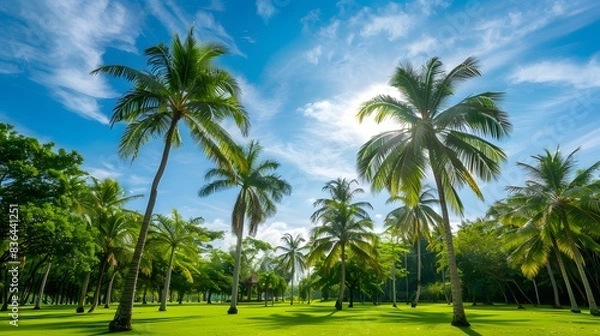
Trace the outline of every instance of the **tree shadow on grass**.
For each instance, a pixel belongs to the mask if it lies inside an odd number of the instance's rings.
[[[472,336],[481,336],[483,335],[479,333],[469,327],[459,327],[459,329],[467,335]]]
[[[73,330],[85,330],[86,335],[93,336],[112,334],[112,333],[108,331],[108,326],[111,320],[92,321],[94,322],[78,321],[71,320],[64,322],[59,322],[44,324],[29,325],[25,322],[19,323],[19,330],[35,331],[41,333],[46,330],[65,330],[64,335],[70,335]],[[198,315],[187,315],[189,316],[171,317],[160,317],[138,318],[133,319],[132,324],[135,331],[136,325],[139,326],[146,324],[155,324],[163,322],[175,322],[185,320],[189,321],[192,318],[202,318]]]

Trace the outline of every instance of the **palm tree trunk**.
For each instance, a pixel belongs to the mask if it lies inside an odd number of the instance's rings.
[[[546,264],[546,267],[548,272],[552,287],[553,290],[554,302],[553,308],[562,308],[560,301],[557,284],[554,276],[549,260]]]
[[[396,272],[395,259],[394,261],[393,259],[391,268],[392,278],[392,297],[393,307],[395,308],[397,307],[396,290]]]
[[[128,331],[132,329],[131,322],[133,306],[140,265],[148,232],[150,222],[153,212],[157,197],[159,183],[162,177],[166,167],[171,146],[172,139],[177,123],[180,119],[180,115],[174,115],[165,138],[165,144],[158,169],[152,183],[150,194],[143,220],[131,263],[129,265],[123,292],[121,296],[120,302],[114,317],[109,326],[109,331]]]
[[[345,247],[343,244],[341,247],[341,279],[339,292],[337,301],[336,302],[335,306],[337,310],[342,310],[342,305],[344,292],[345,280]]]
[[[540,300],[540,298],[537,283],[535,280],[535,278],[532,279],[532,280],[534,287],[536,297],[536,301],[537,303],[536,307],[541,305]]]
[[[574,243],[571,236],[570,231],[569,224],[566,218],[564,220],[565,231],[570,247],[573,252],[573,258],[581,278],[589,306],[590,314],[594,316],[600,316],[600,312],[595,301],[593,293],[591,288],[584,268],[583,267],[583,258],[578,248]]]
[[[100,266],[99,272],[95,294],[93,299],[92,304],[88,312],[89,313],[93,312],[98,304],[99,304],[102,285],[103,280],[107,262],[108,262],[108,255],[104,255],[102,258]]]
[[[453,244],[453,236],[450,224],[448,211],[444,192],[444,186],[442,183],[441,176],[434,169],[433,172],[438,192],[439,202],[441,209],[444,228],[444,239],[446,247],[446,251],[448,256],[448,263],[450,274],[451,289],[453,308],[453,319],[451,323],[454,326],[470,326],[470,324],[467,320],[463,304],[461,282],[459,276]]]
[[[294,276],[295,270],[296,269],[292,268],[292,272],[291,287],[291,296],[290,305],[293,305],[294,293]]]
[[[590,286],[589,282],[581,261],[581,255],[577,249],[574,260],[580,275],[587,298],[590,312],[591,315],[596,316],[600,316],[600,312],[595,301],[592,290]]]
[[[77,309],[76,307],[76,312],[79,313],[83,313],[84,311],[85,297],[86,299],[89,282],[91,274],[91,270],[87,272],[87,273],[83,283]]]
[[[166,306],[167,300],[170,284],[172,271],[175,248],[172,248],[171,251],[169,259],[168,267],[166,273],[165,281],[161,299],[161,304],[159,308],[159,311],[166,311]]]
[[[243,232],[243,224],[242,227],[237,234],[236,248],[235,257],[234,272],[233,277],[231,301],[230,307],[227,314],[237,314],[238,311],[237,306],[237,302],[239,279],[240,271],[241,255]]]
[[[43,296],[47,280],[52,264],[52,262],[50,261],[47,268],[40,286],[40,289],[38,297],[36,299],[36,304],[34,308],[32,309],[36,310],[40,309],[40,305],[42,296]]]
[[[418,304],[421,288],[421,267],[422,269],[421,262],[421,236],[419,232],[417,239],[417,287],[415,297],[413,301],[412,306],[413,308],[417,306]]]
[[[566,271],[558,246],[554,238],[552,241],[554,250],[558,263],[561,274],[565,283],[571,306],[571,311],[575,313],[579,313],[581,312],[578,306],[573,293],[567,272]]]
[[[409,286],[408,271],[406,271],[405,280],[405,286],[406,300],[406,304],[408,305],[410,301],[409,294]],[[404,254],[404,261],[405,269],[408,270],[407,255],[406,251]]]
[[[117,270],[114,270],[113,275],[112,273],[111,279],[108,285],[108,289],[107,290],[105,303],[104,308],[108,309],[109,308],[110,308],[112,289],[114,281],[115,278],[117,274]]]

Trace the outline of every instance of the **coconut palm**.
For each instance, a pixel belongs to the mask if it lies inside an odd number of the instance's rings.
[[[430,228],[439,225],[442,219],[433,209],[439,202],[434,196],[434,190],[428,187],[426,187],[417,193],[418,196],[412,195],[410,191],[406,191],[399,195],[390,197],[387,203],[402,202],[403,205],[391,211],[387,216],[385,222],[387,229],[393,228],[393,232],[399,232],[404,235],[406,241],[411,242],[413,246],[416,244],[417,258],[417,287],[416,294],[411,305],[413,307],[417,307],[421,289],[421,239],[424,238],[430,240]]]
[[[168,256],[167,263],[167,267],[159,311],[166,311],[166,305],[171,279],[172,271],[175,264],[175,259],[178,254],[189,256],[199,256],[199,245],[205,237],[202,228],[198,227],[205,220],[201,217],[196,217],[185,220],[177,210],[173,209],[170,216],[155,214],[154,219],[151,224],[147,246],[153,246],[160,251],[162,255]]]
[[[312,229],[312,250],[307,260],[312,264],[316,259],[323,258],[323,267],[327,270],[331,270],[339,261],[341,265],[341,274],[339,294],[335,306],[337,310],[341,310],[346,279],[346,260],[350,251],[361,261],[375,263],[374,243],[376,236],[372,233],[373,223],[366,209],[372,209],[371,204],[363,201],[353,202],[355,196],[364,192],[361,188],[353,188],[353,184],[358,184],[357,180],[338,179],[327,182],[322,191],[328,191],[331,198],[317,199],[312,205],[319,208],[312,214],[311,219],[317,226]]]
[[[547,150],[541,155],[532,156],[536,164],[517,163],[529,174],[524,186],[512,186],[507,189],[515,194],[528,209],[534,212],[531,217],[531,224],[534,228],[545,227],[542,237],[548,246],[552,246],[557,258],[561,272],[567,284],[568,278],[562,259],[560,251],[573,260],[579,273],[587,298],[591,315],[600,316],[600,311],[597,306],[584,267],[584,262],[581,249],[585,247],[598,250],[600,246],[593,239],[600,237],[600,201],[593,197],[595,185],[590,184],[594,173],[600,169],[600,161],[595,162],[588,168],[575,172],[576,163],[574,156],[579,148],[564,157],[558,148],[553,154]],[[573,311],[579,311],[577,306],[570,294]]]
[[[95,231],[96,243],[99,249],[100,264],[96,288],[94,298],[91,306],[88,312],[93,312],[99,303],[103,280],[108,266],[117,263],[116,254],[123,250],[127,249],[132,245],[133,237],[137,228],[136,221],[140,218],[132,213],[128,214],[118,209],[113,209],[112,213],[103,215],[103,219],[95,224],[96,233]]]
[[[302,270],[306,268],[306,260],[305,251],[309,248],[305,245],[302,245],[305,241],[301,234],[297,234],[294,238],[291,234],[287,233],[280,239],[285,245],[276,247],[276,251],[280,250],[283,252],[280,257],[286,271],[291,272],[291,296],[290,305],[293,305],[294,293],[294,281],[297,269]]]
[[[251,237],[257,233],[258,226],[268,218],[276,213],[276,207],[275,203],[281,201],[283,196],[291,194],[291,186],[275,172],[279,167],[279,163],[273,160],[260,161],[260,155],[263,147],[256,141],[251,141],[248,145],[241,149],[243,153],[243,160],[234,162],[232,169],[217,167],[206,172],[205,179],[210,182],[199,190],[199,197],[205,197],[219,191],[234,188],[240,188],[232,212],[232,232],[236,237],[235,261],[233,278],[231,302],[228,314],[237,314],[237,306],[241,252],[244,228],[246,220],[248,220],[248,232]]]
[[[99,271],[94,298],[91,306],[88,312],[93,312],[99,303],[102,285],[107,267],[110,263],[116,262],[114,256],[117,251],[126,247],[132,240],[136,227],[136,215],[131,212],[120,209],[124,204],[132,200],[142,197],[142,195],[135,195],[125,196],[125,192],[117,181],[110,179],[99,180],[92,177],[92,185],[89,193],[86,194],[86,199],[82,202],[87,217],[91,225],[95,230],[95,242],[99,249]],[[78,307],[82,312],[84,307]]]
[[[183,42],[178,35],[174,36],[171,48],[162,43],[147,49],[143,52],[148,58],[149,71],[143,71],[120,65],[103,66],[93,71],[92,74],[103,73],[113,77],[122,78],[134,83],[134,87],[119,99],[114,109],[111,126],[123,121],[127,125],[119,146],[119,156],[135,159],[141,147],[154,138],[163,138],[164,145],[159,165],[151,185],[149,197],[132,260],[130,264],[119,306],[113,320],[108,327],[112,331],[120,331],[131,330],[131,318],[139,268],[158,191],[158,186],[165,170],[171,148],[182,145],[180,121],[186,125],[192,138],[208,157],[216,161],[219,166],[225,167],[237,159],[239,153],[230,135],[220,123],[226,119],[232,119],[244,135],[248,134],[249,122],[248,117],[238,100],[239,88],[234,78],[228,73],[212,65],[215,59],[227,53],[223,46],[211,43],[198,44],[191,29]]]
[[[360,148],[357,157],[359,175],[371,183],[374,191],[386,189],[394,196],[401,189],[418,190],[426,173],[430,168],[438,192],[449,264],[454,311],[452,325],[469,326],[463,306],[461,285],[457,269],[448,206],[461,215],[463,207],[457,190],[466,184],[482,200],[483,196],[475,177],[488,181],[498,177],[500,173],[500,163],[507,159],[504,153],[499,147],[481,138],[487,136],[498,139],[507,135],[511,128],[507,114],[497,106],[502,94],[497,92],[485,92],[468,97],[451,106],[450,101],[459,83],[480,75],[478,63],[474,58],[468,58],[449,72],[444,72],[442,61],[434,57],[418,70],[409,63],[400,63],[389,83],[403,95],[403,101],[388,95],[380,95],[364,103],[357,114],[359,122],[374,114],[376,123],[387,121],[397,123],[398,129],[381,133],[373,137]]]
[[[504,248],[509,252],[508,261],[519,265],[522,272],[527,278],[532,279],[537,275],[541,267],[545,266],[548,272],[553,291],[554,301],[553,308],[561,308],[560,299],[557,285],[550,262],[552,251],[552,234],[548,231],[549,227],[538,221],[537,223],[530,220],[534,216],[536,211],[527,206],[527,200],[525,195],[514,195],[505,200],[496,202],[488,211],[486,215],[502,224],[504,229],[502,235],[504,242]],[[572,304],[572,311],[579,312],[570,284],[567,277],[565,284]],[[562,258],[558,254],[556,258]]]

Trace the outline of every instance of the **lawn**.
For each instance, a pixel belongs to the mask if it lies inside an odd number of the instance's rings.
[[[594,318],[585,312],[581,314],[571,314],[568,309],[559,310],[529,306],[524,310],[518,310],[511,306],[467,306],[468,318],[472,325],[469,329],[450,327],[451,307],[444,304],[423,304],[414,309],[401,303],[397,309],[388,304],[377,306],[357,303],[354,307],[335,312],[332,302],[307,305],[299,304],[292,306],[282,303],[267,307],[260,305],[239,305],[239,315],[226,315],[227,305],[188,304],[168,306],[168,312],[158,312],[156,305],[136,306],[134,310],[134,331],[121,335],[173,335],[177,336],[194,335],[300,335],[304,336],[317,335],[484,335],[600,335],[600,318]],[[107,334],[107,325],[114,313],[116,305],[109,309],[100,308],[93,313],[76,314],[74,306],[46,306],[36,312],[29,307],[21,307],[18,329],[9,325],[9,317],[4,314],[0,326],[0,335],[22,336],[29,335],[60,336],[83,335],[87,336]]]

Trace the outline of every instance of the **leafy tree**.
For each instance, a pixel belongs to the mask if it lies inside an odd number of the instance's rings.
[[[409,190],[398,196],[392,196],[388,202],[392,202],[401,201],[403,205],[391,211],[387,216],[385,221],[385,225],[388,229],[393,228],[395,232],[403,234],[407,241],[416,246],[417,256],[417,288],[416,293],[411,305],[413,307],[417,306],[421,290],[421,242],[422,238],[430,239],[430,228],[441,224],[441,218],[432,207],[438,204],[438,200],[434,198],[433,190],[429,188],[422,189],[424,190],[419,189],[416,195],[411,195]]]
[[[290,305],[293,305],[294,293],[294,281],[297,269],[301,270],[305,268],[306,264],[306,259],[305,252],[307,249],[307,245],[301,246],[305,241],[301,234],[297,234],[294,238],[291,234],[287,233],[280,239],[284,242],[284,246],[278,246],[276,250],[280,250],[283,252],[280,257],[286,271],[291,272],[291,296]]]
[[[95,242],[99,250],[99,270],[95,294],[90,308],[87,312],[93,312],[99,303],[102,285],[107,266],[111,263],[116,263],[115,256],[116,252],[127,247],[135,233],[137,216],[131,212],[128,214],[123,211],[122,206],[130,200],[142,197],[142,195],[137,195],[125,196],[125,193],[117,181],[110,179],[99,180],[92,177],[93,184],[89,193],[86,193],[87,199],[82,202],[85,214],[95,230]],[[78,312],[83,312],[83,307],[78,307]]]
[[[322,190],[329,193],[331,198],[317,199],[312,205],[319,208],[312,214],[311,219],[317,226],[312,229],[312,250],[308,258],[309,262],[324,257],[323,264],[324,269],[331,269],[337,262],[341,262],[341,275],[339,293],[335,306],[337,310],[341,310],[346,279],[346,261],[348,252],[352,252],[356,257],[366,262],[375,263],[375,253],[373,246],[376,236],[372,233],[373,225],[369,215],[365,209],[373,208],[368,202],[352,202],[355,196],[364,192],[361,188],[353,188],[353,184],[357,183],[356,179],[349,181],[345,179],[340,178],[327,182]]]
[[[200,244],[209,240],[204,229],[198,226],[205,220],[201,217],[196,217],[185,220],[178,211],[174,209],[169,217],[160,214],[156,214],[151,226],[149,234],[148,245],[153,245],[165,255],[168,255],[166,272],[159,311],[166,311],[166,305],[173,268],[176,264],[182,265],[183,257],[199,260]],[[183,271],[189,274],[188,268],[184,266]],[[191,279],[191,275],[186,277]]]
[[[512,186],[508,188],[520,202],[526,206],[527,211],[532,212],[531,223],[534,228],[541,228],[543,247],[536,258],[546,261],[551,246],[557,258],[561,272],[569,291],[568,278],[560,253],[565,253],[575,264],[579,273],[588,301],[591,315],[600,316],[600,311],[597,306],[583,264],[584,260],[581,251],[585,247],[595,250],[600,250],[600,245],[593,240],[600,236],[600,201],[594,197],[597,186],[592,183],[593,175],[600,167],[600,161],[595,162],[588,168],[575,172],[576,162],[574,156],[579,148],[564,157],[558,148],[553,154],[547,150],[541,155],[532,156],[536,164],[517,163],[527,172],[528,176],[524,186]],[[574,296],[570,292],[572,311],[579,312]],[[541,263],[531,263],[532,272],[538,268]]]
[[[233,278],[231,304],[227,314],[237,314],[237,304],[241,254],[244,226],[247,218],[249,222],[248,231],[250,236],[254,236],[260,224],[277,211],[275,203],[280,201],[284,196],[291,194],[291,186],[275,172],[279,167],[279,163],[272,160],[259,161],[262,148],[258,142],[252,141],[245,148],[241,149],[244,154],[242,160],[233,164],[233,170],[219,167],[211,169],[206,174],[204,178],[210,182],[199,191],[199,196],[204,197],[219,191],[232,188],[239,188],[239,192],[232,210],[232,233],[237,237],[235,255],[235,262]]]
[[[459,83],[480,75],[478,63],[474,58],[468,58],[449,72],[445,72],[439,59],[435,56],[419,69],[415,68],[409,63],[400,63],[390,81],[390,85],[398,89],[406,100],[400,100],[387,95],[380,95],[364,103],[357,114],[359,121],[374,114],[377,123],[387,120],[398,123],[399,129],[381,133],[373,137],[360,148],[357,157],[359,175],[370,182],[374,191],[388,189],[393,196],[401,189],[412,189],[415,195],[425,176],[427,169],[431,169],[438,193],[447,250],[454,310],[452,326],[469,326],[462,302],[461,285],[457,269],[448,206],[461,215],[464,208],[457,190],[466,184],[482,200],[483,195],[477,184],[476,176],[485,182],[500,176],[500,163],[507,159],[504,153],[499,147],[481,138],[486,135],[499,140],[507,135],[511,128],[507,114],[499,108],[498,103],[503,94],[496,92],[486,92],[470,96],[453,105],[448,104]]]
[[[227,53],[226,49],[222,46],[210,43],[198,44],[191,29],[183,42],[178,35],[174,36],[171,48],[162,43],[144,50],[150,71],[143,71],[120,65],[107,65],[94,70],[92,74],[103,73],[113,77],[123,78],[134,83],[134,87],[127,92],[116,104],[110,125],[125,121],[127,126],[120,142],[119,153],[122,157],[136,158],[141,146],[154,138],[164,138],[164,147],[158,168],[151,187],[147,206],[144,215],[132,261],[130,265],[120,303],[114,318],[108,327],[112,331],[120,331],[131,330],[131,318],[139,268],[150,223],[156,201],[159,183],[165,170],[171,148],[182,145],[182,138],[179,126],[180,121],[186,125],[192,138],[204,151],[207,156],[216,161],[220,167],[229,167],[231,162],[236,162],[238,155],[237,147],[228,132],[219,123],[226,119],[232,119],[245,136],[249,126],[248,116],[238,101],[239,89],[235,79],[228,73],[212,65],[215,59]]]

